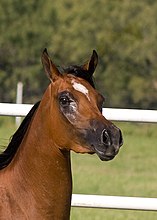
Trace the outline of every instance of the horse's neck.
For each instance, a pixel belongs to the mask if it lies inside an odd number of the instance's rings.
[[[26,201],[26,203],[32,202],[38,211],[42,210],[44,216],[47,215],[54,219],[67,219],[70,212],[70,208],[72,185],[71,175],[70,154],[68,151],[62,152],[59,149],[48,135],[46,124],[46,120],[42,122],[42,117],[38,110],[31,124],[17,153],[11,165],[10,164],[10,169],[12,172],[12,190],[15,195],[23,203],[28,199],[32,198],[30,202]],[[49,219],[48,217],[43,219]],[[29,197],[28,195],[32,195]]]

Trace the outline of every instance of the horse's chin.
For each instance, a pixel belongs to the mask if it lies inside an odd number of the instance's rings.
[[[100,150],[101,149],[94,148],[95,152],[99,158],[103,161],[109,161],[113,159],[115,159],[113,158],[117,155],[113,154],[112,154],[108,152],[108,154],[105,150],[105,152]]]
[[[92,155],[93,154],[97,154],[98,157],[103,161],[109,161],[113,159],[115,159],[113,158],[117,155],[106,155],[102,152],[98,151],[100,152],[94,151],[96,152],[92,151],[87,153]]]
[[[97,154],[97,156],[101,159],[99,160],[105,161],[109,161],[113,159],[116,155],[113,155],[109,153],[104,152],[100,150],[99,150],[96,148],[92,146],[91,147],[85,146],[83,147],[79,145],[77,145],[77,147],[76,145],[74,149],[72,149],[72,150],[77,153],[82,153],[82,154],[86,153],[91,154]]]
[[[113,159],[114,159],[115,156],[110,156],[97,154],[99,158],[103,161],[109,161]]]

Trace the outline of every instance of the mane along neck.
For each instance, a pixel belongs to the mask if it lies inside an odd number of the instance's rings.
[[[12,137],[10,142],[8,146],[5,151],[1,154],[0,155],[0,170],[8,166],[10,162],[11,162],[17,151],[24,137],[30,123],[34,114],[35,114],[36,110],[38,107],[40,103],[41,102],[37,102],[32,108],[25,118],[24,119],[19,127]]]

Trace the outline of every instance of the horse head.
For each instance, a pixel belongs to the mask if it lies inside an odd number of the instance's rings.
[[[95,50],[88,62],[81,66],[83,74],[87,75],[83,77],[79,77],[74,74],[70,74],[66,72],[63,74],[59,71],[55,64],[53,63],[48,54],[46,48],[42,55],[42,62],[46,73],[51,82],[49,89],[49,95],[50,93],[49,102],[49,111],[51,116],[49,119],[49,132],[56,146],[58,146],[61,151],[68,150],[72,150],[79,153],[96,153],[102,161],[107,161],[113,159],[118,152],[123,142],[122,138],[122,134],[120,129],[102,115],[102,108],[104,100],[103,96],[95,89],[92,79],[92,76],[94,72],[98,62],[98,57]],[[75,72],[77,73],[77,69]]]

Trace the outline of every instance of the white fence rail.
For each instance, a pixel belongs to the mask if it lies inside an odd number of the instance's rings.
[[[73,194],[72,197],[72,206],[74,207],[93,208],[99,208],[114,209],[133,210],[142,210],[153,211],[157,211],[157,198],[152,198],[134,197],[114,196],[87,195],[77,194]]]
[[[157,198],[147,198],[135,197],[105,196],[91,195],[87,195],[73,194],[72,197],[72,207],[97,208],[117,209],[138,210],[157,211]],[[141,122],[145,122],[156,123],[157,121],[157,111],[155,110],[146,110],[124,109],[118,109],[104,108],[103,110],[103,114],[107,119],[117,121],[122,121]],[[32,107],[32,105],[26,104],[18,104],[0,103],[0,115],[5,116],[25,116],[29,111]]]
[[[141,122],[145,122],[156,123],[157,121],[157,110],[147,110],[129,109],[121,109],[107,108],[103,108],[103,114],[107,119],[115,121],[124,121]],[[33,106],[29,104],[14,104],[4,103],[0,103],[0,115],[17,116],[25,116],[31,108]]]
[[[16,104],[4,103],[0,103],[0,115],[11,116],[25,116],[29,111],[32,107],[34,105],[26,104]]]

